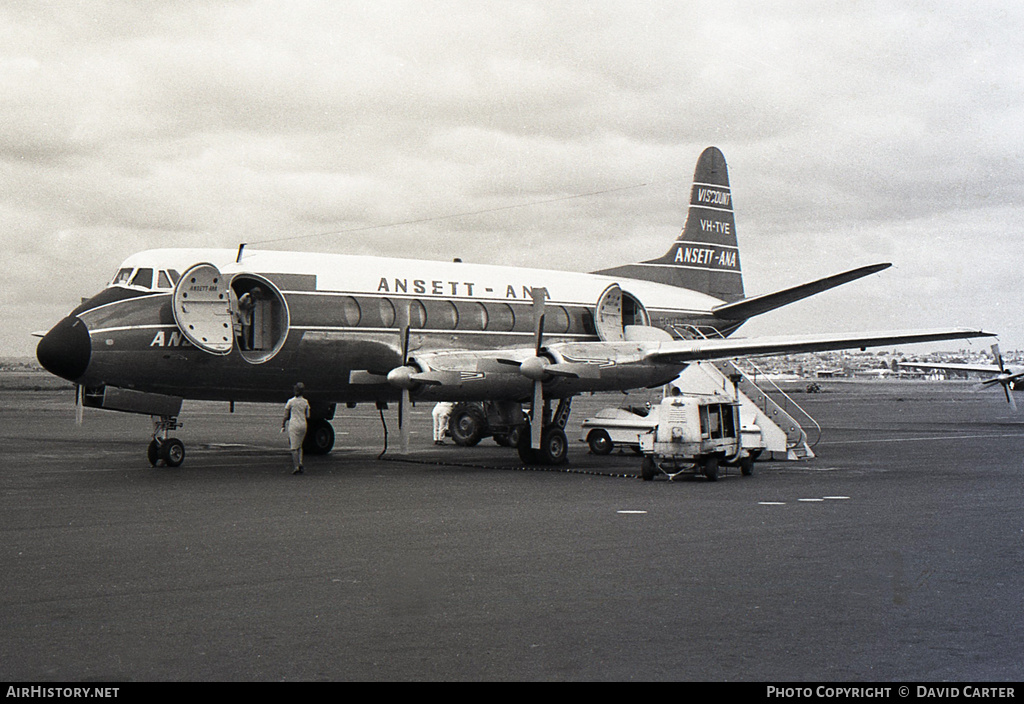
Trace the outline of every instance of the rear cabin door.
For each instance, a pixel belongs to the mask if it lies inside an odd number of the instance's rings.
[[[226,355],[232,351],[234,336],[229,291],[226,279],[213,264],[203,263],[192,267],[181,276],[174,289],[172,307],[175,322],[185,337],[197,347],[212,354]]]

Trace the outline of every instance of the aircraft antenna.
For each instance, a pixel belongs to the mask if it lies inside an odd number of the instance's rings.
[[[601,190],[597,191],[523,203],[471,211],[408,220],[375,225],[362,226],[339,230],[277,238],[260,240],[257,244],[265,244],[285,242],[322,236],[348,234],[372,230],[425,223],[504,211],[601,195],[651,186],[655,182],[650,182]]]
[[[244,249],[246,245],[246,243],[240,243],[238,250],[238,252],[236,258],[236,263],[240,263],[242,255]]]

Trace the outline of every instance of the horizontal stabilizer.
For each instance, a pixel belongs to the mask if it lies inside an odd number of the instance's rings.
[[[719,318],[730,320],[744,320],[764,313],[885,269],[892,265],[888,263],[882,263],[863,267],[814,281],[781,291],[745,299],[715,307],[712,311]]]

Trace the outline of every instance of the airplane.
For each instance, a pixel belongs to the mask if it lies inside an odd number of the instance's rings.
[[[179,465],[184,459],[185,445],[174,436],[183,399],[284,404],[297,380],[304,382],[312,409],[305,447],[313,454],[327,454],[334,445],[333,417],[338,404],[375,403],[382,411],[396,401],[403,451],[408,447],[408,425],[402,416],[413,401],[491,401],[519,432],[518,455],[528,464],[561,464],[567,461],[566,423],[572,397],[585,392],[654,388],[670,382],[690,363],[713,359],[867,347],[988,336],[993,333],[970,329],[744,338],[729,338],[747,319],[890,267],[888,263],[865,266],[769,294],[745,296],[728,171],[722,151],[709,146],[697,160],[685,226],[662,257],[586,273],[467,263],[253,249],[154,249],[128,256],[107,287],[75,308],[40,339],[36,356],[45,369],[78,385],[80,406],[152,415],[155,429],[147,453],[151,464]]]
[[[981,382],[982,387],[990,387],[998,384],[1002,386],[1007,400],[1015,413],[1018,405],[1010,391],[1024,389],[1024,369],[1016,369],[1005,366],[998,344],[991,346],[993,357],[997,364],[987,365],[956,363],[936,363],[900,362],[899,366],[913,369],[968,372],[993,375],[992,377]]]

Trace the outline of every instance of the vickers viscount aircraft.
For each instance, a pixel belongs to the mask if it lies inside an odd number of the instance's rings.
[[[830,350],[986,336],[984,331],[961,329],[740,339],[727,337],[749,318],[884,269],[890,264],[869,265],[771,294],[745,298],[727,165],[720,150],[710,146],[698,159],[685,228],[662,257],[587,274],[479,264],[245,249],[156,249],[129,256],[105,290],[86,300],[52,328],[38,344],[37,357],[46,370],[77,383],[84,405],[152,415],[156,423],[148,459],[174,466],[184,460],[184,444],[172,436],[183,399],[284,403],[296,381],[304,381],[313,412],[306,444],[311,452],[328,453],[335,442],[330,422],[337,404],[396,402],[404,446],[409,430],[401,415],[411,401],[490,400],[512,425],[521,427],[519,453],[527,463],[559,464],[566,460],[569,400],[580,393],[662,386],[692,362],[744,356]]]
[[[993,345],[991,349],[996,365],[986,365],[959,363],[940,363],[902,362],[898,364],[902,368],[943,371],[952,371],[987,375],[991,377],[981,382],[983,387],[992,387],[997,384],[1002,386],[1007,401],[1016,413],[1017,405],[1011,391],[1024,388],[1024,369],[1007,367],[1004,363],[1000,349],[998,345]]]

